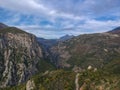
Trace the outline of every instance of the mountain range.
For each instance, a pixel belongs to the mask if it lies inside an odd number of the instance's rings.
[[[77,36],[66,35],[64,36],[59,39],[54,39],[48,40],[43,38],[37,37],[34,35],[26,32],[18,28],[14,27],[10,27],[2,23],[0,23],[0,86],[1,90],[119,90],[120,88],[120,78],[119,80],[120,74],[120,27],[114,29],[103,33],[85,34]]]

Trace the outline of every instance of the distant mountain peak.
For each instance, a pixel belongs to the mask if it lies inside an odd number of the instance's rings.
[[[8,26],[2,23],[0,23],[0,29],[5,28],[9,27]]]
[[[114,29],[112,30],[120,30],[120,26]]]
[[[74,37],[75,36],[67,34],[61,37],[60,38],[59,40],[62,41],[70,39]]]
[[[116,34],[120,34],[120,26],[108,32],[109,33]]]

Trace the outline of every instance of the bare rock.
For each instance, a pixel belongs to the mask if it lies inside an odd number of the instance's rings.
[[[35,86],[35,84],[33,80],[28,80],[26,86],[26,90],[34,90]]]

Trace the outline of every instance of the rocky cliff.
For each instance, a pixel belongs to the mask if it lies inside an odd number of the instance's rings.
[[[37,65],[40,61],[42,57],[42,52],[41,48],[38,43],[35,36],[31,34],[25,32],[17,28],[13,27],[5,27],[0,29],[0,82],[1,80],[0,85],[1,87],[5,87],[6,86],[19,84],[26,81],[27,80],[33,75],[39,71],[37,67]]]

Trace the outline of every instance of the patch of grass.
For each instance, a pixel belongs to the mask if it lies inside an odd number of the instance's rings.
[[[13,34],[20,33],[28,33],[24,31],[15,27],[8,27],[6,28],[0,29],[0,33],[15,33]]]

